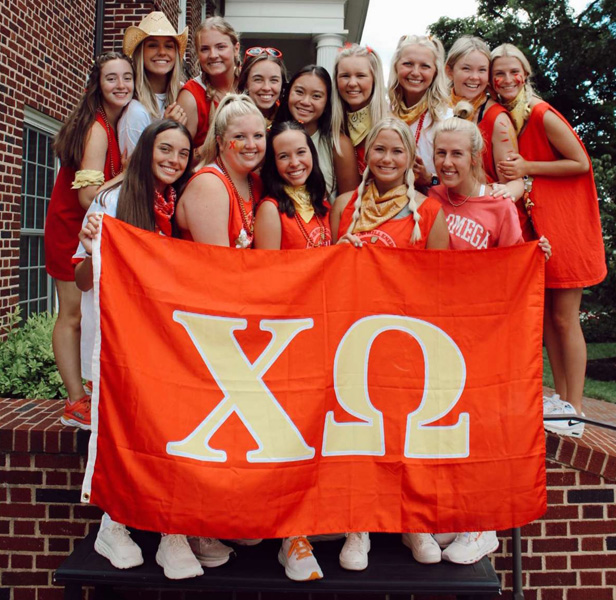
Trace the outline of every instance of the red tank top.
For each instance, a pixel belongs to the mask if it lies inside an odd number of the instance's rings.
[[[421,218],[419,222],[421,234],[421,239],[413,245],[410,240],[415,223],[412,212],[401,218],[393,218],[381,224],[375,230],[355,233],[363,242],[384,246],[402,248],[425,249],[428,237],[438,213],[441,208],[438,199],[427,197],[418,208],[418,212]],[[338,238],[346,233],[352,221],[354,210],[354,205],[357,198],[357,191],[356,189],[342,213],[338,230]]]
[[[212,164],[202,168],[193,175],[188,183],[197,177],[204,174],[210,173],[216,176],[222,181],[225,186],[229,199],[228,239],[230,247],[236,247],[236,242],[243,228],[245,232],[252,247],[253,236],[252,232],[254,221],[254,209],[258,204],[261,198],[262,192],[262,183],[260,177],[253,173],[249,174],[252,188],[254,207],[250,202],[246,202],[243,198],[238,197],[231,183],[216,165]],[[193,241],[193,239],[189,231],[185,229],[180,229],[180,235],[184,239]],[[245,223],[240,205],[241,201],[246,216]]]
[[[209,120],[210,116],[211,102],[206,95],[206,90],[199,76],[186,82],[182,89],[188,91],[195,99],[197,106],[198,121],[197,130],[193,139],[194,148],[199,148],[205,140],[209,127]]]
[[[494,161],[493,152],[492,141],[495,123],[496,120],[500,114],[504,113],[509,116],[507,111],[502,105],[495,103],[488,109],[481,120],[478,125],[484,139],[483,164],[488,183],[498,182],[498,178]]]
[[[289,217],[284,213],[279,213],[281,224],[281,250],[290,249],[303,249],[312,248],[318,246],[330,246],[332,238],[329,215],[329,211],[324,217],[319,217],[315,214],[307,224],[296,212],[295,217]],[[266,197],[262,202],[272,202],[278,210],[278,201],[271,197]]]
[[[587,173],[562,177],[548,176],[535,176],[530,196],[533,204],[531,216],[536,232],[547,237],[552,245],[553,255],[546,263],[546,288],[578,288],[593,285],[603,280],[607,273],[597,194],[591,165]],[[575,136],[590,161],[582,142],[563,116],[545,102],[539,102],[532,110],[527,124],[519,138],[519,152],[528,161],[553,161],[563,158],[554,151],[545,131],[544,115],[549,110],[562,120]]]

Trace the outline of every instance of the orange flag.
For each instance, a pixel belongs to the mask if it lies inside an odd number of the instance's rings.
[[[297,251],[242,251],[165,238],[105,217],[100,244],[94,252],[96,309],[99,323],[94,366],[93,430],[82,498],[105,509],[114,520],[142,529],[225,538],[256,538],[349,531],[434,532],[504,529],[536,520],[546,510],[544,433],[542,423],[542,332],[544,260],[535,243],[486,251],[425,251],[343,246]]]

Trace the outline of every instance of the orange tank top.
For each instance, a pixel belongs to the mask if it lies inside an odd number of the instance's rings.
[[[403,248],[426,249],[427,240],[438,213],[441,208],[438,199],[427,197],[418,208],[418,212],[421,218],[419,222],[421,234],[421,239],[413,245],[410,240],[414,226],[414,220],[413,216],[406,207],[395,217],[381,224],[374,230],[355,233],[363,242],[383,246]],[[338,232],[338,239],[346,233],[352,221],[354,210],[354,205],[357,198],[357,189],[342,212]]]
[[[252,188],[253,202],[247,202],[237,194],[232,184],[216,164],[211,164],[202,168],[192,176],[188,183],[200,175],[207,174],[212,174],[216,176],[222,181],[225,186],[229,199],[228,239],[230,247],[238,247],[238,240],[243,229],[246,236],[250,247],[252,246],[254,221],[254,209],[258,204],[261,198],[262,192],[262,185],[260,177],[253,173],[249,173],[250,183]],[[180,233],[182,239],[191,240],[193,239],[189,231],[181,228]]]
[[[484,170],[486,174],[488,183],[498,182],[498,178],[494,161],[492,141],[495,123],[496,120],[500,114],[505,113],[508,117],[508,112],[502,105],[495,103],[488,109],[481,120],[478,125],[484,140],[483,162]]]
[[[290,217],[284,213],[279,212],[281,223],[281,249],[304,249],[330,245],[332,239],[329,215],[329,211],[324,217],[319,217],[315,214],[307,224],[297,213],[294,217]],[[278,210],[278,201],[271,197],[266,197],[262,202],[272,202]]]

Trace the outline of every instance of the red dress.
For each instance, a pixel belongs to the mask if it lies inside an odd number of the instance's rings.
[[[537,234],[546,236],[551,244],[553,253],[546,265],[546,288],[580,288],[596,284],[603,280],[607,273],[598,202],[592,169],[591,165],[587,173],[562,177],[546,176],[535,176],[530,196],[533,203],[531,218]],[[519,152],[527,161],[554,161],[562,158],[553,149],[548,139],[544,125],[544,115],[549,109],[562,120],[573,133],[588,157],[582,142],[566,120],[546,102],[541,102],[532,109],[527,125],[519,137]]]
[[[192,79],[185,83],[182,89],[188,91],[193,97],[197,105],[198,122],[197,126],[197,130],[193,139],[193,144],[195,148],[199,148],[205,140],[209,127],[209,120],[210,116],[211,102],[206,95],[206,90],[201,81],[201,76]]]
[[[415,223],[412,213],[400,218],[395,217],[381,224],[374,230],[355,233],[363,242],[383,246],[403,248],[422,249],[426,248],[428,237],[441,206],[438,200],[428,197],[422,203],[417,210],[421,218],[419,222],[421,234],[421,239],[413,245],[410,240]],[[338,239],[346,233],[352,221],[354,210],[354,205],[357,198],[357,191],[356,189],[342,213],[338,230]]]
[[[323,217],[318,217],[316,213],[308,223],[302,220],[300,216],[296,213],[296,217],[289,217],[284,213],[279,213],[281,222],[281,250],[292,249],[305,249],[312,248],[316,246],[329,246],[332,239],[329,216],[329,212]],[[278,211],[278,200],[267,196],[262,202],[270,202],[275,205]]]
[[[46,270],[51,277],[63,281],[75,281],[72,258],[76,251],[79,243],[78,237],[86,211],[79,203],[78,190],[70,188],[75,178],[75,170],[68,167],[62,166],[57,176],[51,196],[46,219],[44,237]],[[108,129],[102,116],[97,113],[96,121],[107,130],[108,148],[105,160],[104,175],[106,181],[121,172],[121,155],[115,132],[112,127]]]
[[[495,103],[487,110],[478,125],[484,140],[483,162],[484,170],[486,174],[488,183],[498,182],[498,177],[494,161],[493,152],[492,141],[495,123],[496,120],[500,114],[504,113],[509,116],[507,111],[502,105]]]
[[[229,197],[229,208],[228,231],[229,247],[236,247],[236,241],[239,236],[242,229],[246,230],[241,209],[239,203],[242,202],[247,219],[246,225],[250,230],[254,225],[254,213],[253,206],[242,198],[238,198],[231,183],[216,165],[212,164],[202,168],[193,175],[188,183],[197,177],[204,174],[210,173],[217,176],[224,184]],[[260,177],[254,173],[249,174],[252,187],[254,206],[257,206],[261,198],[262,192],[262,183]],[[193,237],[187,229],[180,229],[180,234],[183,239],[193,241]],[[247,230],[246,232],[249,236],[251,247],[252,245],[252,236]]]

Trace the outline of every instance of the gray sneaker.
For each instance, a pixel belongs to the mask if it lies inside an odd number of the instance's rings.
[[[578,437],[582,437],[584,430],[584,423],[573,418],[568,418],[560,420],[544,420],[544,429],[550,432],[565,436]],[[544,397],[543,408],[543,412],[544,416],[559,415],[568,415],[577,416],[577,413],[572,405],[568,402],[561,400],[559,395],[555,394],[550,398]]]
[[[217,539],[205,537],[191,537],[187,539],[195,556],[201,565],[209,568],[221,566],[229,561],[230,557],[235,555],[235,551],[230,547],[224,544]]]

